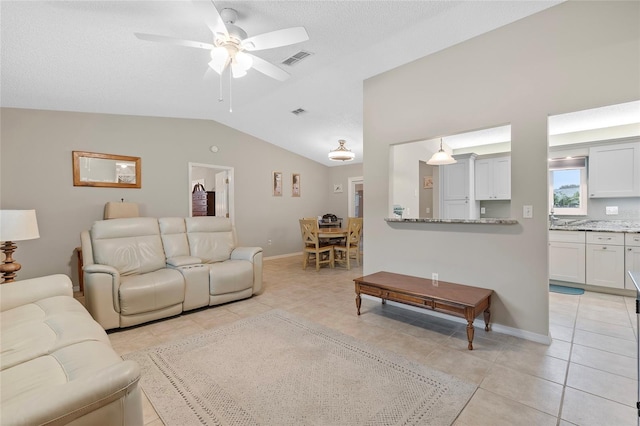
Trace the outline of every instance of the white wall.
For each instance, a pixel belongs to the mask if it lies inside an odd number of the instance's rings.
[[[640,2],[582,2],[570,1],[365,81],[364,104],[365,182],[379,190],[367,192],[367,208],[365,212],[365,274],[383,270],[427,277],[433,272],[441,274],[439,279],[495,289],[491,312],[497,326],[529,338],[542,340],[548,333],[547,190],[547,116],[640,99],[640,47]],[[504,124],[512,124],[512,189],[511,216],[519,220],[519,225],[388,224],[384,220],[389,210],[389,146],[400,142],[434,138]],[[522,219],[522,205],[533,205],[534,219]]]
[[[234,167],[235,177],[235,220],[240,245],[263,246],[265,256],[300,252],[301,246],[298,219],[308,211],[323,212],[329,203],[330,168],[213,121],[47,111],[4,108],[0,112],[0,185],[2,209],[36,209],[40,233],[40,239],[19,242],[15,257],[23,268],[18,274],[19,279],[55,273],[69,274],[77,285],[75,247],[80,245],[79,235],[82,230],[89,229],[94,221],[102,219],[104,204],[108,201],[124,200],[139,203],[142,217],[187,216],[191,200],[189,191],[188,162]],[[72,176],[72,150],[136,156],[141,157],[142,189],[74,187]],[[272,197],[271,171],[282,171],[286,182],[290,182],[292,172],[300,173],[302,180],[301,197],[291,197],[290,186],[286,186],[281,197]],[[214,154],[208,148],[215,143],[220,151]]]

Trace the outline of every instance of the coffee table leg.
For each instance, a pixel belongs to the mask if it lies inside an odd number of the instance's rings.
[[[356,298],[357,315],[360,315],[361,299],[360,293],[357,293]]]
[[[484,312],[485,330],[486,331],[488,332],[490,329],[489,325],[490,321],[490,310],[488,307]]]
[[[468,344],[468,350],[473,350],[473,347],[472,342],[474,337],[474,333],[473,318],[472,320],[468,320],[467,330]]]

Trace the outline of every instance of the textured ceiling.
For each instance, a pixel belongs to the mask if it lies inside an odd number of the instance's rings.
[[[214,1],[218,11],[229,6],[240,14],[236,23],[251,36],[292,26],[304,26],[310,35],[309,41],[292,46],[257,52],[257,56],[277,64],[302,48],[314,54],[293,67],[279,65],[293,76],[285,82],[279,82],[252,70],[244,78],[232,80],[230,96],[228,79],[223,79],[223,101],[219,102],[220,82],[216,73],[206,73],[209,54],[204,50],[141,41],[133,36],[134,31],[211,43],[212,35],[191,1],[1,1],[0,5],[1,43],[1,106],[10,107],[215,120],[326,165],[337,165],[327,159],[327,152],[336,147],[338,139],[344,139],[356,155],[356,162],[362,162],[362,94],[363,80],[555,5],[556,1]],[[289,112],[301,107],[308,112],[297,116]],[[234,112],[228,112],[231,98]]]

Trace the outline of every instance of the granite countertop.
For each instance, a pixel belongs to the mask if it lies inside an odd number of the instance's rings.
[[[640,221],[628,220],[592,220],[588,219],[582,220],[568,220],[559,219],[555,225],[550,225],[549,230],[583,231],[612,232],[640,233]]]
[[[515,219],[503,218],[495,218],[473,219],[440,219],[418,218],[385,218],[385,221],[389,222],[412,223],[435,223],[458,224],[503,224],[511,225],[516,224],[519,222]]]

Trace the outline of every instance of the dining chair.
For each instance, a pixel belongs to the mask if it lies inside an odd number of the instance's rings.
[[[304,246],[303,249],[303,269],[306,269],[313,255],[316,263],[316,270],[319,270],[321,264],[329,264],[332,269],[334,266],[334,253],[333,246],[329,245],[322,245],[318,237],[318,224],[317,219],[300,219],[300,229]]]
[[[361,258],[360,244],[363,225],[363,219],[356,217],[349,217],[347,224],[347,236],[344,242],[333,246],[335,254],[334,255],[334,262],[346,264],[348,270],[350,267],[351,263],[350,261],[352,257],[356,260],[358,266],[360,266],[360,256]]]

